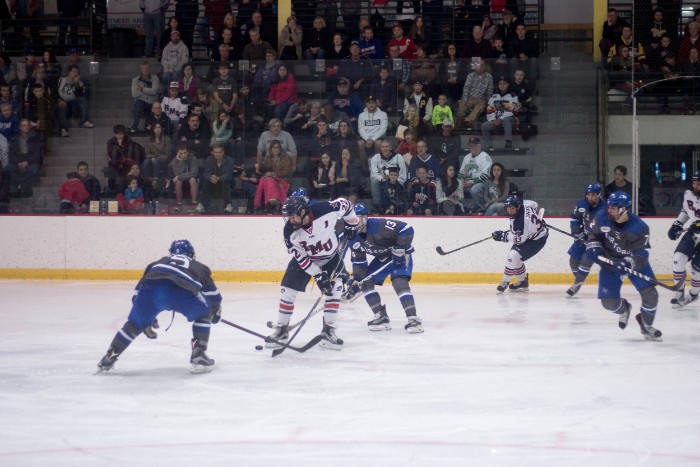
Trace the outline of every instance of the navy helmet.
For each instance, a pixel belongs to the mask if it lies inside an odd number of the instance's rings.
[[[359,216],[366,216],[370,215],[365,205],[361,203],[358,203],[354,205],[354,210],[356,215]]]
[[[585,193],[587,194],[590,193],[594,193],[601,194],[602,190],[602,188],[600,184],[596,183],[592,183],[587,185]]]
[[[299,214],[302,209],[308,210],[308,201],[305,197],[301,196],[291,196],[282,204],[282,213],[284,217],[289,217],[295,214]]]
[[[504,204],[504,208],[512,207],[516,208],[516,212],[512,215],[509,214],[510,217],[514,218],[518,213],[522,205],[522,201],[519,196],[515,195],[516,194],[511,194],[505,199]]]
[[[623,207],[628,209],[631,207],[632,201],[631,196],[627,193],[623,191],[616,191],[609,196],[607,200],[607,206],[614,206],[619,208]]]
[[[196,258],[195,257],[195,252],[194,248],[188,240],[185,239],[181,240],[177,240],[173,241],[170,247],[169,251],[170,255],[183,255],[187,256],[192,259]]]

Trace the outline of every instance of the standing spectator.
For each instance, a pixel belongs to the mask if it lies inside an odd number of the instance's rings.
[[[188,108],[187,99],[179,95],[179,81],[172,81],[169,83],[168,94],[162,99],[161,106],[163,111],[169,118],[171,122],[172,133],[175,134],[182,125],[183,120],[187,116]]]
[[[234,162],[232,158],[225,155],[225,150],[222,144],[216,142],[211,145],[211,155],[206,160],[202,184],[201,202],[197,207],[197,212],[205,212],[209,209],[210,199],[214,194],[221,197],[225,207],[223,212],[230,213],[234,212],[231,202],[231,190],[233,183],[233,174]]]
[[[252,98],[256,105],[262,105],[266,100],[269,94],[270,89],[277,75],[277,69],[280,65],[280,62],[276,60],[276,55],[274,50],[270,48],[264,52],[265,62],[258,67],[253,77],[252,86]]]
[[[163,72],[163,82],[168,83],[173,81],[177,82],[181,77],[182,73],[181,70],[184,65],[189,62],[189,50],[185,43],[180,41],[180,32],[176,30],[171,32],[170,42],[165,46],[161,60]]]
[[[262,164],[264,159],[269,153],[271,143],[276,140],[281,144],[283,155],[289,155],[293,163],[293,167],[296,167],[297,154],[297,150],[295,142],[292,136],[287,132],[282,129],[282,122],[277,118],[272,118],[268,125],[269,130],[262,133],[259,138],[257,147],[256,160],[257,165]]]
[[[40,153],[41,142],[31,130],[31,122],[24,117],[20,122],[18,135],[9,140],[9,155],[10,191],[12,197],[33,197],[33,187],[38,179],[41,166]]]
[[[151,73],[149,61],[143,61],[140,66],[140,74],[131,80],[131,94],[134,99],[132,115],[133,115],[132,125],[128,128],[130,133],[137,133],[141,115],[149,111],[154,103],[158,101],[158,97],[160,93],[160,81],[157,75]]]
[[[102,188],[99,180],[90,173],[88,164],[84,161],[80,161],[77,165],[77,171],[84,186],[89,195],[88,199],[84,201],[85,204],[81,205],[81,209],[86,212],[89,207],[89,201],[99,201],[102,193]]]
[[[386,47],[390,50],[393,45],[399,45],[399,57],[410,60],[416,57],[416,46],[411,39],[403,35],[403,26],[399,23],[395,23],[392,28],[392,38]]]
[[[242,56],[243,60],[247,60],[253,65],[257,66],[266,60],[266,56],[269,51],[273,51],[273,59],[274,57],[274,49],[270,43],[262,40],[261,37],[259,28],[253,28],[248,31],[250,41],[244,48],[243,54]]]
[[[408,184],[407,191],[408,208],[406,214],[410,216],[417,215],[431,216],[437,213],[437,200],[436,196],[437,190],[435,182],[428,178],[428,169],[424,166],[419,166],[416,170],[416,177]]]
[[[267,115],[281,120],[285,117],[289,109],[298,99],[297,88],[297,84],[293,74],[289,73],[286,65],[282,64],[277,69],[277,76],[270,89],[268,96],[268,110]]]
[[[376,99],[377,105],[382,109],[388,113],[392,113],[396,111],[398,94],[397,84],[395,78],[391,75],[389,70],[386,66],[382,65],[379,70],[378,75],[374,77],[369,87],[369,95]]]
[[[417,141],[417,152],[416,156],[412,158],[407,168],[408,178],[410,180],[417,177],[417,169],[423,166],[426,170],[427,176],[430,180],[441,179],[442,173],[438,159],[428,152],[427,140],[421,139]]]
[[[477,213],[484,211],[483,199],[486,187],[484,183],[489,177],[492,160],[489,154],[483,151],[480,139],[472,136],[469,140],[469,152],[465,157],[461,165],[458,176],[462,183],[466,208]]]
[[[386,135],[388,120],[387,114],[377,106],[376,100],[373,96],[369,96],[366,100],[366,106],[364,110],[358,117],[358,131],[360,138],[359,142],[358,140],[360,161],[364,164],[368,159],[367,154],[368,150],[372,154],[379,152],[380,142]]]
[[[172,142],[169,136],[165,134],[162,125],[156,121],[151,128],[148,141],[145,144],[145,153],[146,159],[144,163],[144,172],[145,176],[151,179],[154,191],[160,189],[160,180],[164,175],[168,163],[171,157],[172,146]]]
[[[58,46],[60,51],[66,50],[66,33],[70,27],[69,44],[70,47],[76,47],[78,38],[78,19],[81,15],[85,5],[84,0],[57,0],[57,8],[59,16],[61,19],[58,30]]]
[[[130,139],[127,135],[127,129],[122,124],[118,124],[113,127],[113,132],[114,136],[107,141],[107,147],[108,167],[105,173],[108,179],[108,188],[112,191],[119,192],[125,190],[125,179],[133,165],[139,165],[143,163],[145,158],[145,152],[142,146]]]
[[[441,85],[441,92],[447,95],[450,100],[453,104],[457,102],[462,95],[463,85],[459,84],[466,80],[468,71],[468,60],[457,57],[457,46],[453,43],[447,44],[447,57],[441,64],[439,71],[439,81]]]
[[[344,29],[349,36],[352,34],[354,36],[348,39],[354,39],[355,26],[360,19],[361,10],[360,1],[356,0],[338,0],[340,14],[342,15],[344,25]]]
[[[380,149],[378,153],[373,156],[369,163],[370,181],[370,187],[372,198],[373,208],[376,213],[385,212],[380,209],[381,203],[381,194],[380,187],[382,182],[388,180],[389,176],[388,168],[393,167],[398,167],[399,171],[398,181],[403,185],[407,179],[407,169],[403,157],[399,154],[394,152],[389,141],[385,139],[380,142]]]
[[[212,100],[214,104],[211,109],[215,115],[222,111],[226,112],[227,114],[232,115],[233,110],[238,98],[238,84],[234,77],[229,76],[229,67],[221,62],[219,65],[219,76],[212,81]]]
[[[168,137],[172,138],[174,132],[171,120],[167,114],[162,109],[162,104],[159,102],[154,102],[146,119],[145,130],[150,133],[156,123],[160,124],[163,130],[163,134],[167,135]]]
[[[406,191],[403,185],[399,180],[399,176],[400,172],[398,167],[388,167],[388,178],[380,183],[380,192],[381,202],[379,207],[380,213],[392,215],[401,215],[405,214],[407,201],[406,196]]]
[[[67,130],[68,126],[68,116],[75,108],[80,112],[80,126],[84,128],[93,128],[94,126],[89,119],[89,110],[88,101],[85,84],[80,78],[80,71],[77,65],[70,65],[68,68],[68,74],[60,79],[58,92],[60,97],[58,102],[59,116],[59,121],[61,136],[70,136]]]
[[[366,57],[361,55],[361,49],[358,41],[352,41],[350,47],[350,55],[341,60],[336,75],[339,78],[344,78],[350,81],[351,91],[360,93],[364,90],[363,86],[370,81],[373,75],[373,69],[372,62]]]
[[[436,186],[436,200],[439,206],[439,212],[452,217],[458,211],[463,215],[463,203],[464,193],[460,182],[457,176],[457,171],[455,165],[448,163],[442,177],[435,180]]]
[[[187,145],[183,143],[179,143],[175,158],[170,163],[170,173],[169,178],[166,182],[166,190],[172,184],[174,188],[177,205],[183,205],[184,190],[184,186],[189,186],[189,190],[192,204],[197,205],[198,189],[197,179],[198,173],[198,163],[196,157],[188,151]]]
[[[485,184],[483,205],[486,207],[485,216],[501,216],[505,215],[505,199],[511,194],[517,194],[518,189],[516,185],[509,181],[504,165],[499,162],[494,162],[491,167],[489,177]]]
[[[627,170],[626,166],[619,165],[614,168],[614,181],[604,187],[604,198],[606,199],[613,193],[618,191],[622,191],[626,193],[631,196],[633,195],[633,184],[627,180],[626,181]]]
[[[266,209],[268,213],[272,213],[277,212],[280,205],[287,199],[287,195],[290,185],[290,179],[294,169],[294,164],[292,158],[283,149],[281,142],[277,140],[270,141],[269,150],[265,157],[259,165],[257,171],[261,174],[255,195],[254,206],[256,210]]]
[[[184,31],[179,30],[179,23],[177,17],[173,16],[167,20],[167,27],[163,31],[161,35],[160,44],[160,48],[158,51],[159,56],[162,55],[162,52],[165,46],[169,43],[172,31],[180,31],[181,39],[188,47],[191,51],[191,45],[185,40]]]
[[[493,151],[491,131],[495,128],[501,126],[503,127],[505,136],[505,148],[510,150],[513,146],[512,141],[512,131],[516,118],[519,106],[517,95],[509,91],[509,82],[507,76],[500,76],[498,83],[498,90],[489,100],[486,111],[487,121],[482,124],[481,130],[484,146]]]
[[[688,24],[688,34],[680,43],[678,51],[679,64],[683,65],[689,61],[689,53],[691,49],[700,49],[700,34],[700,23],[694,21]]]
[[[189,152],[195,155],[198,161],[199,175],[203,174],[205,161],[209,154],[209,145],[211,138],[211,131],[209,127],[200,125],[200,117],[194,114],[190,114],[187,118],[187,125],[183,125],[177,133],[178,144],[185,144]]]
[[[182,33],[181,39],[189,50],[191,50],[193,43],[193,36],[199,13],[199,4],[198,0],[178,0],[175,3],[175,16],[179,24],[179,29],[176,29]],[[168,36],[169,40],[172,36]]]
[[[161,50],[161,38],[164,28],[164,13],[169,3],[169,0],[139,0],[139,7],[143,13],[143,20],[145,39],[145,57],[153,57],[157,58]],[[154,35],[155,37],[155,48],[154,45]]]
[[[81,208],[89,199],[89,195],[84,186],[77,172],[69,172],[67,175],[67,179],[61,186],[58,191],[58,198],[60,201],[60,214],[73,214],[77,211],[80,212],[84,212]]]
[[[465,82],[462,93],[457,114],[457,119],[459,123],[463,123],[467,129],[471,129],[474,122],[478,117],[486,108],[487,101],[493,93],[493,78],[487,71],[486,60],[480,59],[475,70],[469,74]]]
[[[278,46],[279,56],[281,60],[298,60],[302,58],[302,48],[303,34],[302,27],[298,24],[295,16],[291,16],[286,19],[287,24],[280,32]]]
[[[197,88],[198,90],[200,83],[199,77],[195,76],[194,71],[194,66],[190,63],[186,63],[181,68],[181,72],[182,76],[179,80],[179,93],[187,99],[188,103],[196,103]]]

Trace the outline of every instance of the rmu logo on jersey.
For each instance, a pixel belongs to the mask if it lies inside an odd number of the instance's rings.
[[[604,226],[600,228],[601,232],[606,233],[610,232],[611,228],[607,226]]]
[[[326,251],[327,252],[331,251],[333,247],[333,243],[331,239],[330,239],[324,243],[320,241],[315,244],[310,244],[305,241],[300,241],[299,245],[306,251],[310,253],[311,256],[315,256],[322,251]]]

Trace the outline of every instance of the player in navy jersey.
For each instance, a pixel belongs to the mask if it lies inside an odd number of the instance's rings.
[[[590,258],[601,265],[598,296],[604,308],[619,315],[618,324],[621,329],[626,329],[632,306],[628,301],[620,296],[623,276],[628,275],[624,268],[631,269],[655,279],[649,260],[649,229],[646,223],[630,211],[631,201],[630,195],[622,191],[615,191],[608,198],[606,212],[599,212],[591,223],[587,241],[586,251]],[[638,291],[642,300],[640,313],[635,316],[643,336],[648,340],[661,341],[662,332],[653,327],[658,301],[658,293],[654,284],[640,277],[629,274],[629,280]],[[601,262],[598,257],[605,257],[613,261],[613,265]]]
[[[497,290],[500,295],[507,289],[514,291],[528,291],[529,285],[528,276],[524,262],[533,257],[543,248],[548,238],[549,229],[538,214],[538,205],[535,201],[527,200],[521,200],[517,195],[509,195],[504,202],[506,212],[510,218],[510,231],[496,231],[492,233],[492,238],[497,241],[512,242],[513,245],[507,256],[502,282],[497,286]],[[513,276],[517,277],[518,283],[509,284]]]
[[[336,223],[341,218],[344,222],[344,234],[349,240],[355,236],[359,222],[350,202],[344,199],[310,202],[302,196],[291,196],[283,203],[282,212],[286,219],[284,231],[284,241],[289,251],[293,256],[289,263],[281,284],[281,294],[276,328],[271,337],[279,341],[286,342],[289,338],[288,327],[293,313],[297,292],[305,290],[310,278],[314,277],[319,288],[325,294],[324,313],[322,335],[324,339],[319,345],[339,351],[344,343],[335,333],[337,315],[343,290],[342,275],[344,269],[339,239],[336,233]],[[269,341],[266,345],[271,348],[279,346]]]
[[[374,318],[368,322],[369,329],[374,331],[391,330],[390,320],[379,294],[375,289],[375,285],[382,285],[390,275],[392,285],[401,303],[408,321],[404,328],[409,333],[423,333],[422,320],[417,316],[415,302],[409,283],[412,275],[413,261],[411,254],[415,251],[412,245],[414,234],[413,228],[405,222],[382,218],[368,218],[368,211],[364,205],[358,203],[354,209],[360,220],[359,233],[352,245],[351,252],[354,278],[357,282],[352,286],[356,289],[350,293],[359,293],[359,282],[364,297],[374,314]],[[361,282],[365,277],[376,273],[371,279]],[[393,263],[379,272],[376,272],[389,262]],[[374,256],[368,264],[367,255]]]
[[[681,210],[676,221],[671,226],[668,235],[671,240],[677,240],[683,233],[684,225],[689,221],[690,228],[682,237],[674,252],[673,261],[673,274],[675,283],[683,285],[671,301],[674,308],[680,308],[697,300],[700,289],[700,255],[697,254],[700,249],[700,171],[696,171],[692,178],[692,190],[685,191]],[[687,296],[684,292],[686,277],[686,265],[691,260],[691,287]]]
[[[570,226],[571,232],[576,238],[574,242],[567,252],[570,256],[569,262],[574,278],[574,283],[567,291],[568,297],[573,297],[580,289],[590,272],[593,261],[585,254],[586,248],[587,229],[595,215],[600,211],[605,211],[606,207],[604,202],[601,202],[602,187],[597,183],[591,183],[586,187],[585,198],[578,201],[570,217]]]
[[[188,240],[175,240],[170,246],[169,255],[148,265],[141,279],[135,287],[136,291],[132,299],[133,306],[126,322],[113,339],[105,355],[98,364],[99,371],[110,371],[118,358],[134,340],[152,324],[160,312],[170,310],[180,313],[193,323],[192,328],[193,333],[191,358],[192,372],[196,373],[207,372],[213,370],[214,360],[208,357],[206,353],[209,339],[211,324],[219,322],[221,315],[221,304],[222,298],[212,278],[210,269],[205,265],[195,260],[195,250]]]

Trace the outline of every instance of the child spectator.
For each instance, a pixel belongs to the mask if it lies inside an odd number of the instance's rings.
[[[400,142],[397,148],[397,152],[403,156],[406,166],[408,167],[413,157],[417,156],[417,143],[411,130],[409,128],[403,132],[403,138],[396,137]]]
[[[438,97],[438,105],[433,108],[433,110],[431,122],[435,133],[438,134],[442,132],[442,124],[445,119],[454,120],[452,111],[451,107],[447,103],[447,96],[444,94],[440,94]]]
[[[409,207],[407,211],[407,215],[417,215],[432,216],[437,211],[436,184],[428,178],[428,171],[426,167],[418,167],[416,171],[417,178],[411,181],[408,187],[408,199]]]
[[[128,185],[123,194],[117,195],[117,198],[121,212],[131,214],[139,213],[143,211],[144,203],[144,194],[142,189],[138,185],[138,179],[133,176],[128,176],[127,181]]]
[[[67,174],[67,179],[61,186],[58,192],[58,196],[61,201],[60,206],[60,214],[73,214],[77,212],[86,212],[81,209],[89,199],[89,194],[81,180],[80,175],[76,172],[71,172]]]
[[[403,185],[399,181],[399,167],[389,167],[388,172],[388,179],[381,182],[380,187],[381,200],[380,209],[383,214],[392,215],[401,215],[405,213],[406,203],[406,192]]]

